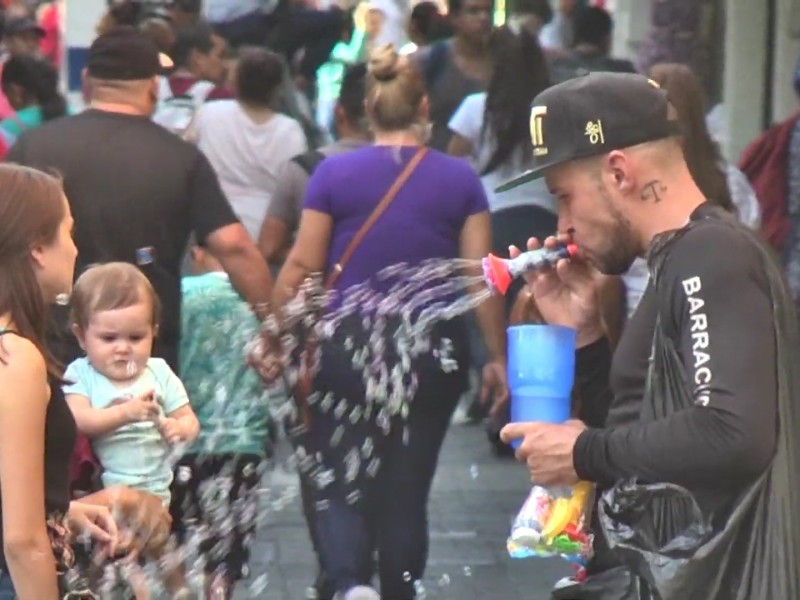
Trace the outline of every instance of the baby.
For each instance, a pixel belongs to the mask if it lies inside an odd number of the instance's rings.
[[[72,325],[74,333],[87,356],[70,363],[65,374],[65,393],[79,430],[92,440],[93,448],[103,469],[102,480],[104,487],[122,485],[154,494],[169,506],[173,466],[184,447],[199,435],[199,423],[191,407],[183,384],[164,360],[150,357],[158,327],[160,303],[150,282],[135,266],[125,263],[109,263],[89,268],[76,282],[72,297]]]

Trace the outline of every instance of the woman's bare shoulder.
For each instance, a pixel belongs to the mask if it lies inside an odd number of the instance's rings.
[[[0,336],[0,389],[4,388],[3,381],[11,385],[17,386],[36,381],[43,381],[47,372],[45,360],[41,352],[32,341],[19,335],[8,332]]]

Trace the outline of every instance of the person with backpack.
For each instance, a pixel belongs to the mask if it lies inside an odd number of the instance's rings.
[[[277,177],[277,183],[260,232],[258,246],[269,263],[276,267],[283,263],[289,249],[299,222],[303,199],[309,179],[320,162],[328,156],[342,154],[363,147],[371,142],[371,136],[366,118],[364,105],[366,69],[364,63],[351,67],[346,71],[337,103],[334,109],[334,121],[337,140],[332,144],[297,155],[282,167]]]
[[[234,93],[223,85],[226,79],[226,66],[224,61],[226,46],[224,39],[214,33],[209,25],[202,23],[179,28],[176,33],[172,56],[176,68],[169,76],[160,78],[159,101],[152,120],[184,138],[189,135],[199,109],[205,102],[234,98]]]

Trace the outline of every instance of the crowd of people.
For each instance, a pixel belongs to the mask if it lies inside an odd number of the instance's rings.
[[[775,377],[788,362],[779,340],[797,341],[794,326],[776,296],[798,294],[795,212],[797,118],[768,130],[747,152],[741,168],[724,160],[707,126],[703,86],[688,66],[662,63],[639,74],[634,64],[611,56],[612,17],[601,3],[518,1],[505,26],[496,26],[490,0],[450,0],[447,7],[425,0],[410,7],[384,0],[312,5],[298,0],[115,0],[99,24],[83,76],[84,106],[71,106],[59,90],[58,2],[9,2],[4,11],[0,107],[0,338],[0,389],[15,391],[0,395],[0,599],[104,598],[120,581],[139,600],[163,586],[171,598],[231,598],[238,581],[245,578],[259,510],[257,491],[279,429],[296,451],[305,520],[320,569],[310,591],[321,600],[411,600],[429,555],[427,505],[442,443],[458,412],[486,425],[492,449],[507,456],[514,438],[536,484],[568,485],[584,479],[604,489],[623,479],[674,483],[700,495],[703,515],[721,516],[765,473],[785,483],[794,457],[785,439],[798,429],[786,402],[795,380]],[[379,334],[397,341],[406,325],[400,318],[365,327],[375,315],[345,314],[334,332],[299,353],[285,352],[286,335],[267,333],[314,274],[323,273],[328,315],[340,310],[348,292],[368,280],[375,294],[390,294],[392,282],[374,278],[392,265],[461,258],[467,276],[478,276],[481,257],[569,241],[579,244],[580,257],[515,283],[505,299],[493,295],[467,314],[435,322],[428,333],[435,348],[447,341],[449,368],[429,352],[407,358],[413,377],[401,410],[385,419],[356,355]],[[561,323],[578,331],[574,421],[563,424],[508,424],[505,327],[521,323]],[[663,332],[678,350],[695,405],[650,421],[639,417],[650,387],[652,339]],[[628,598],[644,584],[634,568],[623,565],[599,530],[587,578],[555,592],[563,600],[591,598],[591,582],[621,572],[608,597]],[[755,231],[781,252],[790,288],[772,282]],[[279,378],[293,367],[276,356],[300,356],[298,381]],[[186,574],[200,568],[203,589],[195,589]],[[772,534],[789,549],[798,545],[792,534]],[[799,509],[796,491],[785,502]]]

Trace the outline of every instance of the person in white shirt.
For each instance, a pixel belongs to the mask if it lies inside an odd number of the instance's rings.
[[[494,30],[490,43],[492,62],[492,75],[488,92],[473,94],[466,97],[447,125],[453,134],[448,149],[449,154],[469,157],[480,174],[493,216],[514,208],[536,206],[552,214],[554,220],[555,202],[543,181],[535,181],[502,194],[494,193],[497,187],[529,169],[532,158],[528,124],[531,102],[535,96],[550,85],[544,56],[535,37],[525,29],[516,34],[508,26]],[[503,240],[505,250],[515,240]],[[526,223],[526,236],[530,236],[530,223]]]
[[[235,99],[218,101],[204,105],[198,115],[194,135],[199,147],[208,158],[217,174],[223,189],[233,209],[253,240],[257,240],[276,182],[278,172],[284,163],[307,150],[305,134],[297,121],[273,110],[273,101],[282,81],[284,73],[280,56],[261,48],[248,48],[241,52],[235,75]]]
[[[447,153],[469,158],[480,176],[489,204],[492,226],[492,251],[500,255],[507,255],[509,245],[524,247],[529,237],[546,238],[556,230],[555,200],[549,192],[543,180],[531,181],[511,191],[497,194],[496,188],[531,168],[533,155],[529,131],[530,107],[534,97],[550,85],[545,59],[535,35],[524,29],[516,33],[508,26],[493,30],[489,43],[492,75],[486,92],[466,96],[447,124],[452,134]],[[483,346],[472,325],[471,348],[474,372],[480,373],[483,361]],[[457,419],[477,420],[483,416],[477,398],[478,385],[473,387],[472,407],[458,412]],[[515,283],[506,295],[506,312],[510,312],[522,283]],[[490,438],[494,444],[499,427],[490,426]]]

